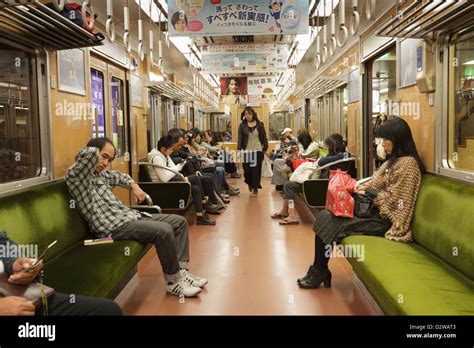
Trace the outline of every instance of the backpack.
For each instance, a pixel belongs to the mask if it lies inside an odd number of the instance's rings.
[[[60,14],[64,17],[80,27],[92,33],[93,33],[94,29],[93,27],[90,31],[87,27],[87,23],[83,22],[81,11],[82,11],[82,6],[74,3],[69,3],[65,4],[62,10],[58,12],[54,7],[53,3],[48,3],[47,6]],[[91,18],[90,15],[87,15],[87,21],[90,23]],[[96,19],[98,15],[94,14],[94,19]]]

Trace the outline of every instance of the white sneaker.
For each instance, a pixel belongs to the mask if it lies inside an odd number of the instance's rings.
[[[166,290],[170,293],[177,296],[182,297],[194,297],[198,295],[201,291],[202,290],[198,287],[193,286],[189,284],[185,277],[181,277],[179,281],[166,286]]]
[[[189,285],[196,287],[202,288],[206,286],[208,282],[208,280],[204,278],[202,278],[191,273],[185,269],[181,269],[181,273],[183,277]]]

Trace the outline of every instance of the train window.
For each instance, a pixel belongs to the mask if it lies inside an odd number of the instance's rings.
[[[348,113],[349,93],[348,88],[349,87],[345,86],[341,88],[341,101],[340,122],[340,133],[347,142],[348,136]]]
[[[474,38],[472,37],[458,41],[450,47],[449,82],[449,102],[448,125],[448,146],[449,166],[454,169],[471,172],[474,172]]]
[[[117,157],[121,157],[125,156],[126,150],[126,133],[124,99],[124,82],[120,79],[116,77],[111,77],[111,91],[112,113],[112,140],[117,149]]]
[[[40,175],[42,165],[41,159],[38,102],[36,71],[35,67],[36,59],[34,55],[0,44],[0,184],[18,180],[32,178]]]
[[[281,112],[275,112],[270,116],[269,127],[270,135],[269,140],[278,140],[280,139],[280,135],[283,129],[287,128],[292,128],[291,121],[291,117],[288,111],[283,111]]]
[[[324,116],[324,103],[323,98],[319,98],[318,100],[317,98],[317,112],[318,124],[317,139],[320,146],[324,146],[324,126],[323,120]]]
[[[103,73],[95,69],[91,68],[91,98],[95,117],[93,123],[92,137],[105,137],[106,132],[105,125],[105,109],[104,86],[104,77]]]

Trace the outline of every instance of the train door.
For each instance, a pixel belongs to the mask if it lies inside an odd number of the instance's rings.
[[[126,73],[125,69],[113,65],[94,56],[91,56],[91,99],[95,112],[95,117],[92,136],[105,136],[111,139],[117,150],[115,159],[111,165],[111,169],[118,170],[123,173],[131,175],[129,164],[130,159],[129,136],[127,130],[129,126],[128,111],[128,99],[126,95]],[[130,194],[126,189],[118,188],[113,191],[124,203],[130,204]],[[101,88],[103,93],[100,93]]]
[[[366,175],[372,175],[381,163],[378,159],[376,153],[376,147],[375,132],[377,127],[381,124],[381,120],[388,119],[391,115],[392,102],[396,100],[396,47],[394,46],[367,62],[367,102],[365,110],[367,110],[363,126],[364,128],[365,149],[364,168],[366,168]]]

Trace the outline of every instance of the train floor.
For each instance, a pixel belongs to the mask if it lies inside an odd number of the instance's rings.
[[[282,198],[270,183],[270,179],[262,178],[263,189],[259,191],[258,198],[252,198],[242,178],[228,181],[231,185],[240,187],[241,192],[240,196],[232,197],[227,209],[220,215],[210,217],[218,222],[215,227],[192,225],[189,230],[191,262],[190,271],[210,281],[198,297],[181,299],[166,293],[161,267],[153,247],[139,263],[139,278],[137,286],[128,299],[123,308],[126,315],[376,315],[374,311],[364,295],[351,279],[351,265],[343,258],[332,257],[329,264],[333,276],[331,288],[321,288],[314,290],[299,289],[295,279],[304,275],[314,257],[314,234],[310,223],[302,223],[298,225],[280,226],[277,221],[270,218],[271,213],[280,209]]]

